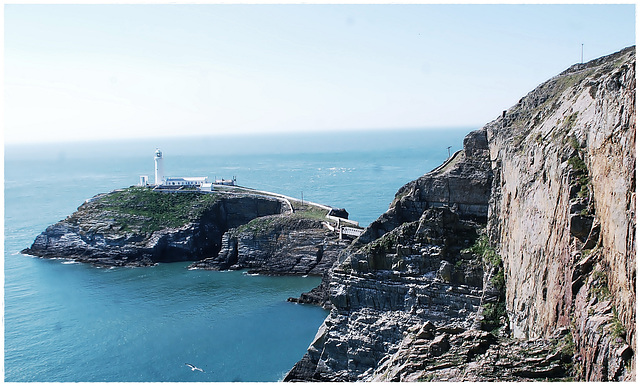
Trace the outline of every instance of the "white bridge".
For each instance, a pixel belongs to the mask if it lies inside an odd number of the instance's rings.
[[[343,235],[346,235],[358,237],[366,230],[359,228],[354,228],[346,226],[342,226],[340,229],[340,237],[342,238]]]
[[[325,221],[324,224],[329,230],[336,232],[340,234],[340,239],[343,239],[343,236],[348,236],[359,237],[363,232],[364,234],[365,229],[359,228],[358,222],[334,216],[327,215],[326,218],[332,221]],[[344,225],[344,223],[348,224],[353,226]]]

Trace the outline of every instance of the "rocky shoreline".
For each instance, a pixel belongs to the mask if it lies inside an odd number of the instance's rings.
[[[305,357],[287,374],[284,381],[354,381],[380,379],[375,370],[389,355],[397,353],[408,331],[427,324],[439,326],[432,338],[439,342],[451,331],[468,331],[483,325],[483,320],[477,316],[484,299],[496,290],[485,285],[482,252],[473,250],[486,224],[487,205],[478,204],[488,201],[492,177],[489,167],[489,153],[485,133],[477,130],[465,138],[463,152],[457,155],[446,170],[438,169],[401,188],[389,210],[369,226],[363,235],[350,246],[325,279],[328,283],[331,312]],[[455,184],[463,184],[467,187],[462,194],[445,195]]]
[[[335,232],[325,229],[319,216],[292,212],[279,198],[246,194],[220,195],[150,193],[133,187],[91,199],[66,219],[47,228],[24,253],[44,257],[65,257],[97,265],[116,266],[143,266],[172,261],[193,261],[191,268],[220,270],[245,268],[254,273],[278,275],[323,275],[321,286],[291,301],[321,305],[331,311],[304,356],[286,375],[284,381],[507,381],[544,380],[635,381],[635,272],[635,46],[617,53],[573,67],[537,87],[497,119],[464,137],[463,149],[434,170],[400,188],[388,210],[376,220],[352,243],[339,240]],[[173,213],[168,219],[156,213]]]

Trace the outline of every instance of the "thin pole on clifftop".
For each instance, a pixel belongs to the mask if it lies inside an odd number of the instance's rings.
[[[451,156],[450,151],[451,146],[449,146],[447,147],[448,153],[448,158],[452,157]]]
[[[583,54],[584,44],[581,44],[581,64],[584,63],[583,58]]]
[[[304,204],[304,200],[303,191],[301,191],[301,202],[303,206]]]

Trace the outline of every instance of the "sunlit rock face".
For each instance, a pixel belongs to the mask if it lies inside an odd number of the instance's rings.
[[[477,381],[549,379],[580,380],[635,380],[635,98],[635,46],[615,54],[575,66],[539,86],[492,122],[465,137],[464,149],[435,170],[401,187],[390,207],[341,256],[323,282],[332,310],[302,360],[291,370],[284,380],[367,381],[413,381],[420,380]]]
[[[590,380],[611,380],[633,376],[636,368],[625,345],[635,346],[635,47],[606,57],[573,67],[538,87],[498,119],[486,126],[495,176],[490,211],[489,231],[504,260],[506,285],[506,303],[513,335],[518,338],[535,338],[548,336],[561,327],[575,326],[573,337],[580,356],[580,377]],[[594,335],[591,321],[599,318],[601,334]]]

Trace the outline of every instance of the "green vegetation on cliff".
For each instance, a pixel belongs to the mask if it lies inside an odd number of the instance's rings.
[[[113,220],[115,226],[123,230],[137,229],[143,232],[151,232],[167,228],[175,228],[180,227],[198,218],[218,200],[218,195],[193,191],[174,193],[157,192],[147,188],[137,187],[132,187],[126,189],[115,191],[99,197],[84,205],[80,209],[94,208],[104,213]]]
[[[297,217],[304,218],[319,220],[325,220],[329,210],[317,206],[312,204],[296,202],[293,202],[292,205],[293,205],[294,213]]]
[[[491,246],[489,239],[485,234],[476,239],[474,245],[467,249],[465,251],[481,257],[490,273],[490,277],[489,282],[498,295],[495,299],[488,301],[483,304],[482,317],[483,315],[482,328],[497,334],[500,328],[506,325],[506,321],[507,315],[505,301],[505,276],[502,258]]]

